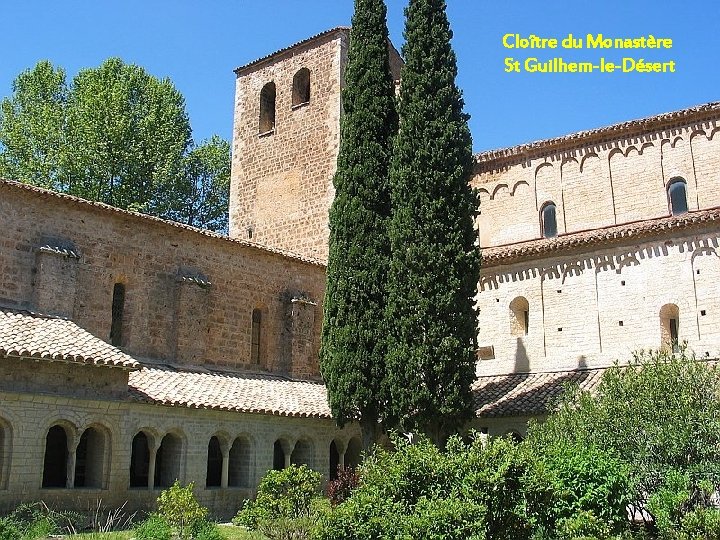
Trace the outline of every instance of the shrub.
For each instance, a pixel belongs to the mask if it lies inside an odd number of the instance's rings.
[[[611,530],[607,523],[595,516],[592,511],[587,511],[583,510],[578,512],[574,516],[561,518],[558,523],[556,530],[556,535],[558,540],[593,540],[610,538]]]
[[[22,534],[20,526],[12,519],[8,517],[3,517],[5,518],[0,518],[0,540],[18,540],[21,538]]]
[[[282,518],[296,519],[310,516],[312,500],[320,496],[321,475],[304,465],[298,466],[292,465],[286,469],[269,471],[260,482],[255,500],[246,501],[233,520],[233,524],[245,526],[256,530],[261,522],[266,522]]]
[[[438,539],[531,538],[532,524],[527,515],[527,502],[522,483],[530,464],[521,449],[510,440],[496,439],[484,444],[478,437],[467,446],[456,437],[448,442],[446,451],[442,452],[427,440],[422,439],[412,446],[403,439],[395,439],[395,452],[379,449],[365,460],[360,469],[360,484],[344,502],[336,506],[330,515],[322,521],[316,536],[321,540],[359,540],[367,538],[382,538],[434,540]]]
[[[603,523],[612,532],[620,532],[628,528],[627,511],[631,488],[628,466],[605,451],[592,446],[580,446],[571,441],[559,440],[537,446],[532,438],[523,443],[532,456],[533,466],[526,477],[523,488],[528,495],[530,509],[535,523],[549,530],[557,529],[560,537],[567,537],[568,531],[562,532],[555,526],[571,527],[590,527],[589,522]],[[537,498],[533,493],[542,495]]]
[[[202,519],[194,522],[191,528],[191,535],[194,540],[224,540],[224,537],[221,533],[216,524],[206,519]]]
[[[199,504],[193,493],[194,483],[189,483],[186,487],[182,487],[177,479],[171,487],[161,492],[157,500],[158,508],[158,513],[177,534],[181,540],[189,537],[192,525],[197,521],[204,520],[209,510]]]
[[[31,503],[24,503],[20,505],[8,516],[21,531],[23,538],[43,538],[53,534],[72,534],[76,532],[83,520],[79,513],[70,511],[58,511],[51,508],[43,501]]]
[[[359,474],[352,468],[338,468],[337,474],[337,478],[328,482],[326,490],[327,495],[332,505],[334,506],[346,500],[359,485]]]
[[[170,540],[172,537],[172,529],[166,520],[161,516],[155,513],[152,513],[135,528],[135,535],[137,540]]]
[[[714,508],[699,508],[689,512],[682,517],[680,528],[680,538],[683,540],[720,540],[720,509]]]

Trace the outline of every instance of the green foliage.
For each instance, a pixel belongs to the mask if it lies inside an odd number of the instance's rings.
[[[675,355],[662,351],[641,353],[627,366],[616,365],[605,372],[595,396],[569,389],[556,411],[546,422],[531,427],[530,436],[536,448],[554,445],[563,440],[575,448],[597,448],[614,457],[626,465],[632,485],[628,490],[633,503],[642,508],[650,497],[658,521],[677,524],[683,514],[697,506],[705,506],[709,503],[707,493],[717,489],[720,484],[720,382],[716,368],[693,358],[683,350]],[[678,510],[672,510],[674,497],[687,498],[688,503]]]
[[[201,519],[194,522],[191,527],[191,537],[195,540],[224,540],[224,537],[216,524],[206,519]]]
[[[199,504],[193,493],[194,483],[189,483],[186,487],[182,487],[177,479],[171,487],[161,492],[157,500],[158,510],[158,514],[177,534],[181,540],[188,538],[191,536],[193,526],[196,522],[204,520],[209,510]]]
[[[391,321],[387,363],[387,374],[391,411],[405,430],[425,432],[438,444],[473,417],[471,385],[474,380],[477,321],[474,299],[479,278],[479,253],[475,246],[477,234],[472,223],[478,207],[477,195],[468,184],[472,166],[472,144],[460,90],[456,86],[456,58],[450,44],[452,35],[446,15],[444,0],[411,0],[406,10],[404,57],[398,109],[400,120],[390,172],[392,217],[390,225],[391,263],[389,274],[387,320]]]
[[[557,540],[592,540],[609,538],[611,533],[608,524],[594,515],[592,511],[588,510],[583,510],[572,516],[563,518],[558,522],[557,531]]]
[[[172,537],[172,529],[166,519],[156,513],[152,513],[143,521],[138,524],[135,529],[135,536],[137,540],[170,540]]]
[[[15,521],[8,517],[0,518],[0,540],[20,540],[22,536],[21,529]]]
[[[192,148],[183,156],[181,172],[177,182],[168,186],[164,186],[158,197],[158,213],[164,217],[193,226],[210,230],[227,233],[230,180],[231,152],[230,145],[226,140],[214,135],[212,138]]]
[[[680,540],[720,540],[720,509],[714,508],[699,508],[687,513],[682,517],[679,536]]]
[[[214,138],[193,149],[190,128],[183,97],[168,79],[156,79],[139,66],[123,63],[119,58],[109,58],[98,67],[81,70],[68,87],[64,71],[45,61],[20,74],[13,84],[13,95],[0,103],[0,175],[126,209],[141,211],[191,224],[223,231],[228,225],[221,215],[227,213],[227,179],[230,160],[227,142]]]
[[[485,445],[478,439],[466,446],[457,438],[451,438],[445,453],[426,439],[412,446],[403,440],[396,440],[396,451],[377,450],[360,468],[361,484],[347,500],[334,508],[333,512],[324,519],[317,533],[319,540],[359,540],[369,538],[438,539],[530,538],[533,526],[527,515],[528,501],[522,489],[522,482],[530,464],[519,447],[506,440],[494,440]]]
[[[294,529],[306,530],[313,512],[313,501],[320,496],[321,475],[304,465],[298,466],[292,465],[286,469],[269,471],[260,482],[255,500],[246,501],[233,520],[233,524],[260,530],[269,538],[281,538],[285,534],[294,534]]]
[[[48,188],[57,188],[62,151],[66,143],[63,130],[68,91],[65,73],[61,68],[55,68],[49,61],[41,61],[33,69],[22,72],[13,83],[13,99],[4,99],[0,104],[0,147],[5,149],[0,154],[0,177],[22,179],[36,185]]]
[[[348,421],[359,420],[363,433],[363,446],[366,451],[379,435],[379,421],[387,421],[384,404],[387,400],[384,390],[386,345],[384,337],[387,325],[384,318],[387,294],[386,286],[390,249],[387,227],[390,214],[390,197],[388,175],[392,149],[391,141],[397,129],[397,117],[394,101],[394,85],[389,69],[386,9],[383,0],[356,0],[342,98],[341,135],[336,174],[334,178],[335,194],[329,217],[330,235],[320,364],[334,418],[341,427]]]
[[[523,443],[531,456],[534,466],[525,479],[525,491],[541,494],[534,502],[535,522],[548,530],[557,530],[560,537],[567,537],[569,531],[592,529],[594,523],[601,524],[610,532],[620,532],[627,528],[626,508],[630,500],[631,485],[628,466],[615,457],[596,447],[578,445],[561,439],[551,444],[538,445],[532,438]]]
[[[32,503],[24,503],[20,505],[7,517],[21,532],[24,539],[44,538],[50,535],[75,533],[83,519],[77,512],[56,510],[41,501]]]

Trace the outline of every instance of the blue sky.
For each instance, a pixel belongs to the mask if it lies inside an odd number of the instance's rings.
[[[448,12],[455,35],[453,43],[458,59],[458,82],[463,91],[476,151],[508,146],[673,110],[720,99],[720,5],[710,0],[683,2],[663,0],[448,0]],[[15,0],[3,6],[4,25],[0,37],[0,96],[10,95],[12,79],[20,72],[44,58],[66,69],[70,79],[80,68],[97,66],[107,57],[118,56],[127,62],[140,64],[155,76],[171,78],[184,95],[196,141],[216,133],[231,138],[235,67],[329,28],[350,23],[353,0],[129,0]],[[620,59],[624,56],[677,62],[677,73],[549,74],[504,73],[505,56],[551,58],[558,55],[568,60]],[[550,38],[599,32],[611,37],[635,37],[649,34],[672,38],[675,46],[668,51],[628,50],[563,50],[509,51],[501,45],[505,33],[535,34]],[[405,0],[387,0],[391,39],[400,48]]]

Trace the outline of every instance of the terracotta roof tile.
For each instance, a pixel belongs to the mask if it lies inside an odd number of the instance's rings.
[[[472,388],[477,417],[499,417],[537,415],[547,413],[552,405],[561,395],[566,383],[577,383],[582,390],[593,391],[600,382],[604,368],[568,371],[525,373],[478,377]]]
[[[595,129],[577,132],[554,138],[547,139],[505,148],[491,150],[474,155],[477,169],[481,171],[486,170],[494,170],[498,167],[507,163],[528,160],[554,153],[594,145],[613,140],[617,140],[701,121],[720,116],[720,102],[712,102],[692,107],[639,119],[632,120]]]
[[[29,192],[41,198],[60,199],[88,209],[92,208],[100,211],[141,220],[146,223],[153,222],[174,228],[184,230],[207,237],[244,246],[268,253],[272,253],[309,264],[322,267],[326,266],[325,261],[266,246],[249,241],[233,238],[211,231],[194,227],[180,223],[141,213],[117,208],[100,202],[92,201],[19,182],[0,178],[0,189],[8,189]],[[72,255],[78,256],[73,251]]]
[[[242,72],[249,68],[262,63],[283,53],[302,45],[306,44],[328,35],[339,32],[349,32],[350,27],[346,26],[338,26],[324,31],[307,38],[262,57],[254,60],[235,69],[234,72],[239,75]]]
[[[7,357],[22,357],[103,366],[117,367],[129,369],[138,369],[141,365],[131,357],[115,347],[94,336],[71,321],[63,318],[39,314],[28,311],[8,308],[0,308],[0,355]]]
[[[188,370],[166,366],[146,366],[142,370],[130,373],[129,386],[131,398],[139,401],[161,405],[223,410],[250,413],[269,414],[283,416],[322,418],[330,418],[331,414],[327,400],[326,388],[323,384],[297,380],[266,374],[232,373],[207,370]]]
[[[703,227],[709,224],[720,224],[720,207],[705,210],[690,212],[682,215],[659,218],[562,235],[554,238],[546,238],[482,249],[482,264],[484,268],[526,260],[560,252],[569,253],[574,249],[581,250],[586,246],[601,243],[609,245],[661,235],[670,231],[675,235],[680,231]]]

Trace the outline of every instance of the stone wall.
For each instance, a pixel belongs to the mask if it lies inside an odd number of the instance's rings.
[[[235,238],[250,239],[259,243],[323,260],[327,260],[328,224],[328,211],[334,196],[333,178],[339,146],[341,107],[341,92],[349,42],[349,28],[338,28],[309,39],[237,70],[230,205],[230,235]],[[272,82],[275,86],[275,104],[274,125],[272,129],[260,121],[263,88]],[[309,101],[293,105],[294,77],[303,69],[308,69],[310,76],[310,96]],[[402,61],[396,49],[389,44],[391,69],[394,79],[399,80]]]
[[[668,346],[668,322],[663,320],[663,306],[677,306],[678,336],[700,357],[720,358],[720,295],[717,285],[720,279],[720,230],[710,225],[706,230],[692,234],[669,231],[652,240],[633,241],[629,239],[617,248],[594,244],[579,253],[557,254],[517,263],[483,268],[477,300],[479,311],[479,344],[488,350],[491,346],[494,354],[478,363],[479,374],[564,370],[609,365],[615,360],[630,360],[635,350]],[[512,310],[520,298],[527,311],[527,322],[518,323],[525,315]]]
[[[141,431],[146,434],[151,448],[154,452],[168,433],[179,443],[165,456],[164,462],[182,483],[194,482],[199,501],[211,508],[214,515],[229,518],[237,511],[243,499],[250,496],[262,476],[273,467],[273,445],[279,439],[289,452],[302,446],[302,456],[294,456],[328,477],[330,464],[330,446],[332,442],[343,452],[351,440],[360,441],[356,425],[339,431],[331,420],[286,417],[147,405],[117,400],[89,399],[42,393],[31,394],[2,390],[0,394],[0,510],[11,508],[19,502],[40,500],[66,508],[91,511],[100,499],[105,507],[118,507],[127,501],[127,510],[151,508],[163,487],[129,487],[133,438]],[[226,455],[239,437],[246,445],[244,458],[248,466],[247,486],[207,487],[208,445],[212,436],[217,436]],[[72,486],[77,468],[83,466],[87,477],[84,487],[42,487],[47,434],[53,426],[60,426],[66,435],[68,451],[67,468],[68,486]],[[77,449],[82,435],[89,427],[95,435],[95,440],[88,447],[87,458],[81,465]],[[89,372],[97,373],[102,368],[84,367]],[[227,456],[230,469],[236,457]]]
[[[717,111],[714,119],[690,119],[683,125],[624,135],[622,128],[598,142],[584,142],[580,136],[566,143],[550,144],[546,152],[537,151],[530,157],[519,156],[499,164],[493,158],[485,161],[482,155],[471,183],[479,189],[482,210],[477,222],[482,247],[503,245],[541,238],[540,212],[544,204],[552,202],[556,204],[558,235],[670,215],[666,188],[673,179],[682,178],[686,181],[688,207],[690,211],[720,206],[720,122]]]
[[[187,364],[211,364],[255,371],[272,371],[317,379],[322,297],[324,293],[324,270],[322,266],[162,221],[10,183],[0,182],[0,229],[4,234],[0,246],[0,302],[8,306],[61,313],[99,338],[109,342],[112,319],[113,289],[118,282],[125,285],[121,348],[135,357]],[[262,309],[260,365],[251,362],[252,310]],[[307,299],[305,325],[300,333],[293,331],[292,300],[298,298]],[[62,254],[63,246],[72,246],[72,255]]]

